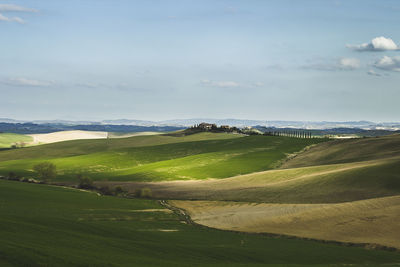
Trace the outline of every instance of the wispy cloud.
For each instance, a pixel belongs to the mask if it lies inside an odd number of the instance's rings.
[[[339,61],[338,66],[340,69],[347,70],[352,70],[360,68],[360,63],[359,59],[355,58],[341,58]]]
[[[3,83],[8,85],[15,86],[19,86],[38,87],[48,87],[54,84],[54,82],[50,81],[37,80],[33,79],[29,79],[21,77],[17,77],[19,78],[10,78],[3,81]]]
[[[26,23],[25,22],[22,18],[18,17],[9,17],[5,16],[0,13],[0,21],[12,22],[16,22],[22,24]]]
[[[383,70],[390,71],[400,72],[400,56],[392,56],[394,57],[387,56],[383,56],[382,58],[375,62],[374,66],[379,69]]]
[[[221,81],[205,80],[201,80],[200,83],[202,86],[220,88],[240,88],[238,87],[246,88],[250,88],[263,87],[265,83],[257,81],[253,82],[241,83],[233,81]]]
[[[375,76],[383,76],[381,74],[376,72],[372,69],[370,69],[367,73],[368,75]]]
[[[372,39],[370,43],[365,43],[357,45],[347,45],[345,46],[349,48],[358,51],[381,51],[400,50],[399,46],[395,43],[392,39],[381,36],[382,37],[377,37],[373,39]]]
[[[231,88],[240,87],[240,84],[236,82],[232,81],[218,81],[206,80],[202,80],[200,81],[201,85],[210,87],[227,88]]]
[[[16,16],[14,16],[12,17],[3,15],[2,13],[7,12],[26,12],[31,13],[38,12],[38,10],[37,9],[29,8],[13,4],[0,4],[0,21],[7,22],[14,22],[22,24],[26,23],[25,22],[25,20],[20,17]]]
[[[316,62],[312,62],[306,65],[301,66],[301,68],[306,69],[319,70],[324,71],[328,71],[349,70],[354,70],[360,68],[360,63],[359,59],[355,58],[341,58],[335,62],[332,63],[320,60]]]
[[[29,8],[13,4],[0,4],[0,12],[38,12],[38,10],[33,8]]]

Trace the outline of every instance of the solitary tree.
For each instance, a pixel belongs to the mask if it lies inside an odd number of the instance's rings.
[[[47,181],[56,177],[56,167],[53,163],[49,162],[42,162],[33,166],[33,169],[36,173],[39,179],[44,180],[42,181]]]

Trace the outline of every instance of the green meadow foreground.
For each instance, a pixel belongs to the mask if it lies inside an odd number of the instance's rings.
[[[154,266],[261,266],[267,264],[282,266],[289,264],[304,265],[337,266],[348,264],[355,266],[385,264],[385,266],[396,266],[400,261],[400,253],[352,247],[348,247],[311,241],[235,233],[197,227],[183,223],[178,216],[161,206],[155,200],[128,199],[98,195],[94,193],[59,187],[0,180],[0,266]]]
[[[247,136],[235,134],[202,132],[188,135],[179,133],[111,139],[76,140],[0,151],[0,176],[14,175],[27,178],[37,178],[32,166],[42,162],[50,162],[56,164],[58,175],[51,183],[73,186],[78,185],[77,175],[81,174],[91,178],[97,187],[122,188],[128,198],[104,196],[69,188],[0,180],[1,235],[7,241],[0,244],[0,263],[15,265],[89,265],[203,265],[224,265],[279,264],[320,265],[368,264],[372,266],[387,264],[395,266],[400,264],[399,251],[369,250],[364,248],[400,248],[399,224],[400,204],[400,135],[394,135],[385,137],[344,140],[309,139],[271,136]],[[231,232],[185,224],[183,218],[160,206],[156,200],[165,200],[190,216],[195,223],[218,229],[238,231]],[[258,233],[268,233],[327,241],[338,241],[363,247],[350,247],[282,237],[269,237]],[[145,189],[152,200],[139,198],[138,192]]]

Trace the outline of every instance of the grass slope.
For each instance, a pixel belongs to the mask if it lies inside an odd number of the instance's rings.
[[[282,168],[292,168],[310,166],[354,162],[388,158],[396,156],[400,156],[400,135],[389,135],[389,136],[365,138],[359,139],[337,140],[323,143],[315,146],[282,165]]]
[[[28,143],[29,142],[33,141],[33,138],[29,136],[20,134],[8,133],[0,133],[0,148],[10,148],[13,143],[22,142]]]
[[[280,203],[333,203],[350,201],[387,196],[392,196],[400,194],[400,157],[386,159],[342,164],[327,165],[279,170],[273,170],[254,173],[218,180],[194,181],[178,181],[158,183],[113,183],[123,186],[133,193],[138,188],[150,187],[154,196],[159,198],[178,199],[217,200]]]
[[[140,147],[157,145],[174,143],[195,141],[208,140],[228,139],[240,137],[242,136],[238,135],[224,134],[204,133],[194,135],[190,135],[182,137],[177,137],[165,135],[149,136],[138,136],[118,139],[105,139],[83,140],[74,140],[49,144],[21,149],[8,151],[2,151],[0,154],[0,161],[37,158],[48,158],[67,157],[90,154],[90,153],[103,152],[119,149]]]
[[[50,161],[56,164],[59,171],[58,181],[74,181],[77,173],[85,174],[96,180],[129,181],[153,181],[216,178],[224,178],[242,174],[272,169],[289,154],[300,150],[309,145],[324,141],[320,139],[301,139],[285,137],[255,136],[236,138],[240,135],[226,134],[201,133],[182,137],[164,136],[141,136],[122,139],[102,140],[90,140],[67,142],[43,146],[33,149],[22,149],[18,151],[8,151],[0,153],[0,174],[6,175],[10,171],[29,177],[33,177],[32,166],[43,161]]]
[[[400,249],[400,227],[398,223],[400,219],[400,196],[379,198],[336,204],[264,204],[232,202],[190,201],[170,201],[172,205],[185,209],[194,221],[203,225],[219,229],[261,233],[263,232],[296,236],[326,240],[332,240],[344,242],[377,244]]]
[[[51,186],[30,184],[0,180],[0,266],[7,266],[221,266],[264,266],[268,264],[275,266],[285,266],[290,263],[299,266],[339,266],[351,264],[355,266],[376,266],[382,264],[386,266],[396,266],[400,261],[400,253],[370,250],[353,247],[347,247],[302,240],[242,234],[201,228],[181,223],[177,217],[160,206],[156,201],[99,196],[95,194]]]

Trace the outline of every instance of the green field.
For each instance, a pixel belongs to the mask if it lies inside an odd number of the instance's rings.
[[[168,183],[112,183],[116,185],[121,185],[132,193],[138,188],[149,187],[152,191],[155,198],[172,199],[216,200],[233,201],[284,203],[336,203],[388,196],[400,195],[400,157],[387,159],[354,163],[339,164],[266,171],[219,180],[209,180],[196,182],[188,181],[179,181]]]
[[[279,162],[287,157],[287,155],[301,150],[307,146],[325,141],[324,139],[303,139],[284,137],[258,136],[246,136],[231,134],[200,133],[191,135],[178,137],[168,135],[142,136],[118,139],[85,140],[69,141],[10,151],[0,151],[0,174],[6,175],[11,171],[25,177],[35,177],[32,166],[44,161],[51,161],[57,166],[58,174],[56,181],[75,181],[76,174],[80,173],[88,176],[95,180],[124,181],[155,181],[201,179],[210,178],[223,178],[271,169],[279,166]]]
[[[27,143],[33,141],[33,138],[29,136],[20,134],[8,133],[0,133],[0,149],[3,148],[9,148],[15,143],[22,142]]]
[[[262,266],[268,264],[275,266],[286,266],[291,263],[295,266],[341,266],[352,264],[351,266],[375,266],[381,264],[388,266],[397,266],[400,261],[399,253],[348,247],[303,240],[234,233],[197,227],[182,223],[176,215],[167,211],[155,201],[151,200],[130,199],[102,196],[96,194],[58,187],[0,180],[0,266],[207,266]]]

